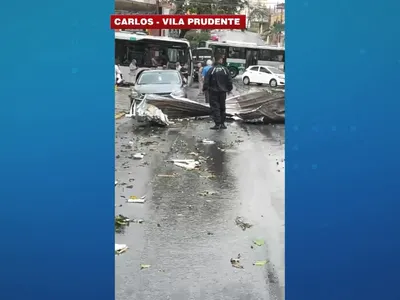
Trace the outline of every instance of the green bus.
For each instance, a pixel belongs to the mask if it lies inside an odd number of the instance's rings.
[[[254,43],[250,43],[225,41],[221,42],[215,41],[207,41],[203,44],[207,47],[212,49],[213,57],[217,54],[224,56],[224,63],[230,71],[232,78],[236,77],[239,73],[244,71],[248,67],[252,65],[260,65],[273,66],[284,70],[285,54],[285,48],[268,45],[261,46]]]

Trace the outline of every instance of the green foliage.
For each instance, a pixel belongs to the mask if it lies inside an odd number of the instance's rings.
[[[205,14],[236,14],[241,10],[248,5],[248,0],[195,0],[191,1],[191,0],[186,1],[182,0],[172,0],[176,7],[175,14],[187,14],[187,13],[200,15]],[[181,30],[180,37],[183,38],[189,30]]]
[[[275,22],[272,27],[271,29],[272,33],[280,33],[284,31],[285,31],[285,27],[284,24],[283,24],[276,22]]]
[[[184,37],[186,39],[190,42],[192,48],[197,48],[200,42],[204,42],[210,40],[210,34],[208,31],[204,31],[198,32],[195,30],[190,30],[188,31],[187,31]]]
[[[259,2],[259,3],[250,8],[250,10],[248,18],[250,22],[259,21],[266,21],[268,20],[271,13],[267,6],[266,5]]]

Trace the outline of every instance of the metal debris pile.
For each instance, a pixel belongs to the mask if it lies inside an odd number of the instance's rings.
[[[166,127],[172,123],[170,119],[210,116],[210,105],[184,98],[177,98],[172,95],[168,96],[164,96],[153,94],[146,94],[146,95],[133,99],[129,116],[135,118],[138,123],[151,123]],[[227,98],[226,103],[226,109],[227,117],[246,122],[283,123],[285,119],[285,94],[283,90],[267,89]]]

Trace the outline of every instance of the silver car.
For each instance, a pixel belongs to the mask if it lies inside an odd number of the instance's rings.
[[[162,96],[168,96],[172,95],[175,97],[187,98],[187,90],[186,79],[182,76],[180,72],[176,70],[145,70],[138,75],[134,86],[131,93],[131,98],[135,99],[145,94],[154,94]]]

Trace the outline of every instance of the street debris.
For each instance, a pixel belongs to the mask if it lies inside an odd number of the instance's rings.
[[[137,153],[133,155],[133,158],[136,159],[143,159],[144,158],[144,154],[140,153]]]
[[[129,226],[131,222],[132,223],[142,224],[145,221],[142,219],[131,219],[127,217],[120,214],[116,216],[115,217],[115,232],[118,233],[122,233],[128,225]]]
[[[235,258],[231,258],[230,260],[232,267],[234,267],[240,269],[244,269],[244,268],[240,263],[240,254],[237,254],[239,255]]]
[[[134,196],[130,196],[129,199],[128,198],[126,202],[129,203],[143,203],[147,200],[146,199],[145,200],[146,196],[143,196],[139,198],[140,197]]]
[[[201,196],[207,196],[212,195],[216,195],[219,193],[212,191],[205,191],[198,194]]]
[[[133,99],[129,116],[134,118],[140,123],[146,122],[164,126],[168,126],[173,123],[168,118],[179,119],[197,117],[210,116],[210,107],[204,103],[200,103],[189,99],[175,97],[172,95],[164,96],[153,94],[146,94]],[[227,98],[226,103],[226,115],[236,120],[256,122],[261,120],[265,123],[284,122],[285,118],[285,92],[281,90],[266,88],[260,91],[252,92]]]
[[[148,103],[147,98],[152,95],[145,95],[139,98],[133,99],[132,104],[130,110],[129,116],[133,117],[140,123],[149,123],[158,125],[163,126],[167,126],[173,123],[168,120],[168,115],[164,114],[162,110],[156,106]]]
[[[171,178],[176,177],[176,174],[160,174],[156,176],[161,177]]]
[[[254,244],[258,246],[261,246],[265,244],[264,240],[258,239],[257,239],[253,241]]]
[[[262,90],[243,94],[228,98],[226,101],[226,112],[227,116],[234,116],[239,117],[242,121],[249,122],[247,121],[258,123],[261,119],[265,123],[280,123],[285,121],[285,92],[281,90],[277,90],[268,88]]]
[[[130,219],[122,215],[119,215],[115,217],[115,231],[116,233],[120,233],[123,232],[126,226],[129,226],[130,220]]]
[[[118,185],[118,181],[115,181],[115,186]]]
[[[268,260],[263,260],[261,261],[257,261],[254,263],[252,264],[255,266],[263,266],[267,264],[268,262]]]
[[[177,159],[173,159],[175,160],[171,160],[174,164],[175,165],[179,167],[183,168],[187,170],[193,170],[197,168],[199,168],[200,162],[192,159],[181,159],[183,160]]]
[[[141,264],[140,267],[141,270],[150,268],[151,265],[145,264]]]
[[[206,139],[203,139],[202,142],[203,144],[208,145],[215,144],[215,141],[210,140]]]
[[[128,246],[125,244],[115,244],[115,254],[118,255],[119,255],[127,251],[128,250]]]
[[[239,226],[244,232],[247,229],[252,227],[253,225],[249,224],[251,223],[244,222],[244,221],[241,217],[237,217],[235,220],[236,225]]]
[[[210,179],[214,179],[217,177],[213,174],[209,175],[201,175],[200,178]]]
[[[133,147],[134,143],[133,141],[129,141],[128,143],[131,147],[132,145]]]

